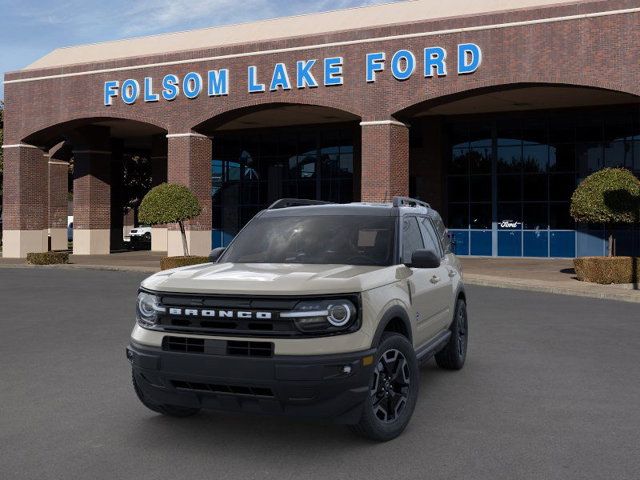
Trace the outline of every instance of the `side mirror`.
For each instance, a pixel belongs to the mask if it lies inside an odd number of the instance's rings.
[[[414,268],[438,268],[441,264],[441,258],[432,250],[421,249],[413,252],[411,264],[406,266]]]
[[[216,263],[220,256],[225,252],[226,248],[222,247],[217,247],[210,252],[209,257],[209,261],[212,263]]]

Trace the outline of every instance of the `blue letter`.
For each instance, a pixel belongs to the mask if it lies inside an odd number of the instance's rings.
[[[314,58],[313,60],[303,61],[297,61],[297,88],[300,89],[307,87],[314,88],[318,87],[318,83],[313,75],[310,70],[315,65],[316,61]]]
[[[415,70],[416,63],[414,54],[407,50],[398,50],[393,56],[391,62],[391,70],[394,77],[398,80],[406,80],[411,77]],[[402,68],[401,61],[403,59],[405,63],[404,68]]]
[[[136,80],[132,79],[128,79],[123,82],[122,87],[121,95],[122,99],[126,104],[130,105],[135,103],[139,96],[140,90],[139,84]]]
[[[248,66],[248,93],[257,93],[265,91],[265,84],[258,84],[256,79],[257,77],[257,66]]]
[[[446,63],[445,64],[446,56],[446,50],[440,47],[433,47],[424,49],[424,77],[433,77],[433,69],[435,68],[437,76],[447,76]]]
[[[385,67],[384,64],[387,55],[383,52],[379,52],[377,53],[371,53],[366,55],[366,81],[370,83],[376,81],[376,72],[383,72]]]
[[[173,74],[168,74],[163,79],[162,85],[164,89],[162,92],[162,95],[165,100],[170,101],[174,100],[178,96],[179,92],[179,88],[177,85],[179,81],[177,76]]]
[[[470,43],[466,44],[458,44],[458,74],[467,74],[475,72],[478,69],[482,62],[482,53],[480,48],[477,44]]]
[[[151,77],[145,77],[144,82],[144,102],[157,102],[159,99],[159,94],[153,92],[153,81]]]
[[[343,80],[342,73],[343,57],[332,57],[324,59],[324,85],[326,86],[343,85]]]
[[[291,86],[289,78],[285,64],[281,63],[277,63],[274,68],[272,79],[270,86],[270,91],[276,91],[280,87],[284,90],[290,90]]]
[[[223,69],[218,71],[216,70],[212,70],[208,72],[208,96],[221,96],[228,95],[229,88],[228,81],[228,77],[229,69]]]
[[[185,96],[190,99],[194,99],[198,97],[202,90],[202,79],[201,75],[195,72],[188,72],[183,79],[183,91]]]
[[[112,98],[117,97],[118,93],[119,81],[107,81],[104,85],[104,106],[112,106]]]

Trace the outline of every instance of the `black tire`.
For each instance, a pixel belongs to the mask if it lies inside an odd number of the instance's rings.
[[[168,416],[182,418],[192,416],[200,412],[200,408],[195,408],[184,407],[169,405],[162,405],[156,404],[145,397],[136,380],[134,373],[132,371],[132,381],[135,392],[142,404],[149,409],[155,412]]]
[[[457,301],[453,320],[450,327],[451,335],[447,345],[439,352],[435,356],[436,363],[441,368],[449,370],[459,370],[463,368],[466,359],[468,339],[468,321],[466,307],[466,301],[460,297]]]
[[[391,440],[399,436],[404,430],[409,422],[414,411],[419,391],[420,372],[413,345],[404,336],[394,333],[384,333],[377,350],[374,363],[374,368],[370,382],[370,393],[364,403],[362,415],[358,423],[350,427],[354,432],[362,436],[375,441],[383,442]]]

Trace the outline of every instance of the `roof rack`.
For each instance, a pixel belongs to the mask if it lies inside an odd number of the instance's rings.
[[[300,206],[319,205],[331,204],[332,202],[316,200],[288,198],[284,198],[277,200],[268,207],[268,210],[278,209],[283,208]]]
[[[400,206],[416,207],[421,206],[427,208],[431,208],[430,204],[426,202],[412,198],[408,197],[398,196],[393,196],[393,207],[402,207]]]

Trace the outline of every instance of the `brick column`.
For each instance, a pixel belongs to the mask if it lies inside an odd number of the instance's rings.
[[[68,177],[69,163],[62,159],[66,159],[64,143],[60,143],[49,151],[48,174],[48,196],[49,200],[48,221],[49,233],[51,241],[50,246],[51,250],[67,250],[68,246],[67,232],[68,200]]]
[[[4,162],[3,180],[4,184],[3,197],[3,242],[2,257],[7,258],[24,258],[29,253],[47,252],[48,248],[47,230],[48,210],[48,163],[48,155],[36,146],[24,144],[3,146]]]
[[[211,172],[212,142],[210,138],[196,133],[190,133],[167,134],[168,144],[168,182],[185,185],[195,194],[201,204],[203,213],[195,219],[187,223],[186,228],[190,255],[208,255],[211,249],[212,208],[211,188],[212,190]],[[182,242],[178,226],[174,224],[169,226],[168,237],[168,256],[183,255]]]
[[[409,128],[404,124],[391,119],[383,121],[361,121],[362,136],[361,155],[361,200],[367,202],[390,202],[393,196],[407,196],[409,192]]]
[[[112,140],[111,147],[110,186],[110,249],[113,250],[124,248],[124,220],[123,191],[124,172],[123,155],[123,140]]]
[[[110,188],[111,178],[112,149],[110,143],[109,128],[92,126],[79,129],[70,136],[74,147],[73,153],[74,161],[74,193],[73,208],[74,212],[73,253],[79,255],[110,254],[111,194]]]
[[[73,253],[79,255],[110,254],[110,231],[111,209],[110,181],[111,167],[111,150],[74,150],[74,198],[73,202],[74,222]]]
[[[151,154],[150,158],[152,173],[152,188],[167,181],[167,170],[168,166],[167,157],[167,139],[165,135],[157,135],[152,137]],[[152,226],[152,235],[151,250],[155,252],[166,252],[168,249],[168,230],[166,225]]]

